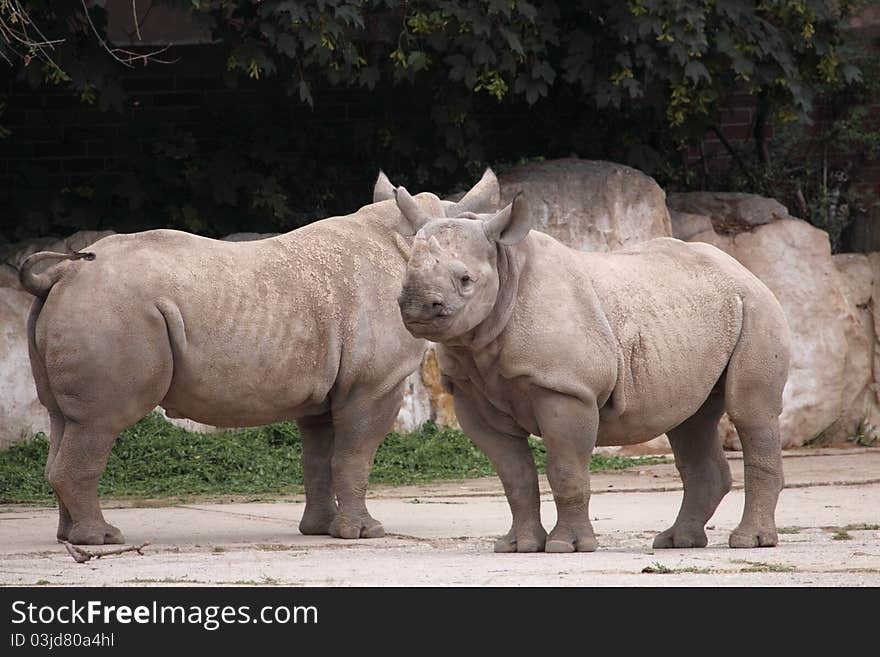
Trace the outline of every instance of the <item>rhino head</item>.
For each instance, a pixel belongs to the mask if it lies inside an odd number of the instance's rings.
[[[430,217],[402,186],[394,193],[403,218],[399,231],[405,235],[416,235],[398,302],[404,324],[412,335],[443,343],[449,343],[468,334],[487,320],[497,306],[501,296],[515,294],[515,289],[504,289],[517,265],[512,249],[528,235],[532,222],[530,214],[521,193],[506,207],[494,214],[477,214],[471,211],[457,211],[440,218]]]

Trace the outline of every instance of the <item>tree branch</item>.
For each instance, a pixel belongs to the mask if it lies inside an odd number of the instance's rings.
[[[731,145],[718,126],[714,125],[709,129],[714,133],[745,175],[750,179],[753,177],[751,173],[747,168],[744,162],[740,156]]]
[[[139,545],[99,552],[93,552],[74,545],[64,540],[63,543],[74,560],[78,563],[84,563],[93,559],[99,559],[106,556],[115,555],[131,552],[136,552],[143,557],[142,549],[151,544],[149,540]]]
[[[170,64],[177,60],[161,60],[156,58],[156,56],[168,50],[172,44],[167,45],[157,50],[146,53],[140,53],[120,48],[113,47],[101,36],[90,15],[86,0],[81,0],[81,4],[88,23],[93,33],[103,48],[118,62],[130,68],[133,68],[133,62],[142,60],[145,65],[151,61],[163,64]]]

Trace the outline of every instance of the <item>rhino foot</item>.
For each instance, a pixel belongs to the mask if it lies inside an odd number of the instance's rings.
[[[494,546],[495,553],[531,553],[544,551],[547,533],[543,528],[539,526],[528,531],[521,531],[518,533],[512,529],[504,536],[497,539]]]
[[[302,535],[326,535],[331,534],[331,526],[337,514],[333,513],[320,514],[312,513],[307,509],[302,518],[299,524],[299,530]]]
[[[706,547],[708,543],[707,537],[703,527],[685,527],[675,525],[664,531],[656,536],[653,543],[653,549],[684,548],[699,548]]]
[[[775,528],[764,529],[760,528],[750,528],[740,526],[732,532],[729,538],[729,547],[735,548],[775,547],[778,542],[778,536]]]
[[[384,528],[382,524],[368,515],[363,517],[357,517],[352,519],[337,515],[330,524],[329,533],[332,537],[348,539],[367,538],[380,538],[385,536]]]
[[[567,527],[561,528],[557,525],[548,537],[545,544],[545,552],[552,553],[591,552],[596,551],[598,543],[590,527],[585,530],[577,532],[572,529]]]
[[[125,542],[122,532],[117,528],[105,522],[99,523],[92,523],[78,522],[72,524],[66,538],[61,540],[66,540],[72,544],[81,545],[120,544]]]
[[[72,526],[72,522],[68,519],[61,518],[59,522],[56,534],[57,542],[69,542],[70,531]]]

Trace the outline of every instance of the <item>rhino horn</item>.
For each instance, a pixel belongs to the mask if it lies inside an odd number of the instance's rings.
[[[374,186],[373,195],[373,202],[376,203],[387,200],[393,199],[395,188],[387,176],[384,172],[380,169],[378,177]]]
[[[442,248],[439,243],[435,236],[432,235],[428,241],[428,249],[431,255],[438,259],[442,254]]]
[[[460,217],[465,212],[482,213],[494,211],[500,202],[500,188],[498,180],[491,168],[487,168],[481,178],[473,188],[466,193],[464,197],[456,203],[446,208],[446,217]]]
[[[403,186],[396,188],[394,194],[397,204],[403,216],[397,231],[406,236],[414,235],[426,224],[431,220],[431,217],[421,209],[415,200]]]

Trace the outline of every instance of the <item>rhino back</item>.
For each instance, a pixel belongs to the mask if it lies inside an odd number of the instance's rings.
[[[711,247],[696,246],[668,238],[661,238],[612,254],[592,254],[584,259],[603,309],[617,340],[622,365],[615,396],[620,408],[611,409],[599,442],[613,444],[644,439],[651,432],[667,431],[695,413],[703,403],[723,373],[740,337],[743,321],[744,300],[756,294],[751,275],[743,268],[725,261],[726,256]]]
[[[708,245],[690,245],[665,237],[612,253],[587,253],[576,251],[533,231],[528,239],[527,266],[523,269],[516,309],[505,336],[505,376],[521,375],[529,371],[538,384],[579,398],[591,393],[604,408],[598,436],[599,444],[620,444],[642,441],[678,425],[700,407],[723,372],[738,340],[742,323],[743,298],[760,293],[750,273],[716,255]]]
[[[102,350],[112,349],[114,341],[134,337],[145,340],[169,342],[169,312],[182,327],[176,340],[172,333],[173,378],[162,405],[179,415],[223,426],[257,424],[325,410],[331,390],[344,392],[368,362],[393,361],[393,368],[413,359],[404,347],[417,352],[412,338],[394,343],[393,309],[393,280],[404,264],[391,243],[382,243],[381,222],[366,222],[360,229],[359,251],[349,243],[358,231],[346,217],[323,221],[278,237],[252,242],[227,243],[176,231],[161,230],[106,238],[93,246],[97,258],[86,267],[69,268],[50,294],[37,335],[69,370],[88,366],[72,362],[70,354],[82,354],[82,360],[100,360]],[[383,316],[388,335],[375,339],[382,327],[365,330],[365,324]]]

